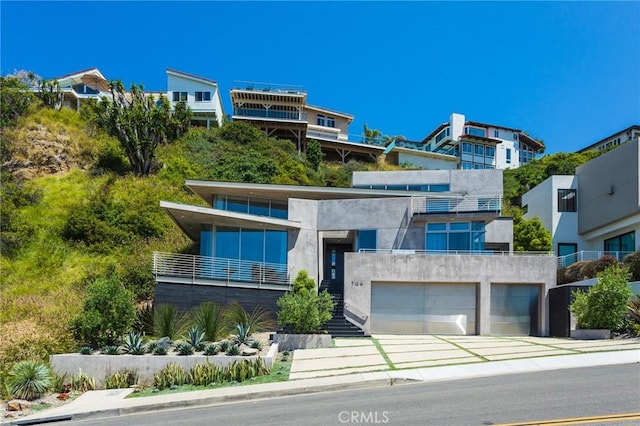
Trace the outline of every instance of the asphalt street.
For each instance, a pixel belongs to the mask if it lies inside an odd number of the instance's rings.
[[[560,419],[574,419],[572,424],[594,424],[640,424],[640,364],[618,365],[511,375],[445,382],[409,384],[311,394],[174,410],[167,410],[122,416],[71,421],[63,424],[86,425],[201,425],[205,424],[268,425],[330,425],[353,424],[434,425],[490,425],[533,422],[537,424]]]

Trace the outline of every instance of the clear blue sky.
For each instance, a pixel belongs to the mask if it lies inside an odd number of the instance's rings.
[[[360,134],[364,123],[385,133],[419,141],[453,112],[465,113],[467,119],[519,128],[545,141],[548,153],[574,151],[640,121],[640,2],[569,2],[565,3],[519,2],[405,2],[401,3],[369,2],[21,2],[1,0],[0,72],[4,75],[23,68],[49,78],[95,66],[108,78],[143,84],[148,90],[166,90],[165,68],[170,67],[218,81],[226,111],[230,112],[229,91],[237,80],[302,85],[307,91],[309,103],[355,115],[350,133]]]

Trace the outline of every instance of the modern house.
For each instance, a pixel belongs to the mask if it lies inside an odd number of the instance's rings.
[[[552,235],[554,248],[563,266],[579,260],[594,260],[605,254],[613,255],[621,260],[628,254],[640,249],[636,236],[640,231],[640,176],[639,172],[640,154],[640,136],[613,149],[576,168],[575,176],[552,176],[525,194],[522,199],[522,204],[527,212],[524,217],[528,219],[537,216]]]
[[[214,127],[221,127],[224,119],[224,112],[222,104],[222,100],[217,82],[206,78],[167,68],[167,89],[166,96],[173,106],[179,102],[186,102],[187,106],[191,109],[193,116],[193,124],[203,127],[209,128]]]
[[[583,152],[595,150],[605,150],[616,147],[640,137],[640,125],[633,125],[625,129],[615,133],[588,146],[578,151],[579,152]]]
[[[426,152],[456,157],[459,162],[458,169],[499,169],[516,168],[532,160],[536,154],[544,151],[544,144],[518,129],[497,125],[465,120],[464,114],[452,113],[448,122],[439,125],[420,142],[400,141],[393,141],[386,151],[393,152],[396,146]],[[405,157],[407,153],[403,153],[406,161],[412,164],[413,158]],[[404,161],[400,158],[396,161],[400,164]],[[446,162],[445,158],[440,158]]]
[[[102,98],[111,96],[110,85],[107,80],[96,67],[68,74],[56,78],[63,93],[63,101],[62,106],[68,108],[79,110],[82,103],[90,99],[94,99],[98,101]]]
[[[302,87],[246,82],[237,82],[241,87],[231,89],[230,94],[233,109],[232,120],[243,121],[261,129],[270,137],[292,140],[299,152],[304,152],[309,141],[313,139],[318,141],[327,159],[345,162],[351,159],[366,161],[374,161],[384,151],[384,147],[353,140],[349,140],[348,129],[354,117],[349,114],[307,104],[307,92]]]
[[[160,253],[154,254],[155,303],[172,303],[186,309],[207,299],[224,303],[236,299],[249,308],[258,304],[275,311],[275,300],[290,288],[290,283],[300,270],[305,270],[344,301],[342,317],[365,333],[424,334],[501,334],[544,335],[548,334],[547,293],[556,280],[556,258],[546,253],[517,253],[512,252],[513,220],[501,216],[502,172],[498,170],[431,170],[395,172],[355,172],[351,188],[338,188],[200,181],[190,180],[185,184],[206,202],[207,208],[162,201],[161,205],[178,226],[199,246],[199,255]]]

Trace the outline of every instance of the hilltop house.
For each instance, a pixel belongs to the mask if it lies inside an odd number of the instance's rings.
[[[387,147],[385,153],[389,162],[397,164],[408,163],[425,168],[425,159],[429,157],[428,168],[450,168],[454,160],[458,169],[499,169],[516,168],[532,160],[536,154],[544,151],[544,145],[521,130],[503,126],[466,120],[464,114],[452,113],[448,122],[439,125],[420,142],[401,140],[394,140]]]
[[[110,86],[107,80],[96,67],[68,74],[56,78],[63,93],[63,99],[62,106],[68,108],[79,110],[81,105],[89,99],[94,99],[98,101],[102,98],[111,96]]]
[[[186,102],[187,106],[191,109],[193,116],[192,120],[195,125],[208,128],[222,126],[224,115],[221,96],[217,82],[206,78],[167,68],[167,90],[166,95],[173,107],[177,102]]]
[[[500,170],[434,170],[395,172],[354,172],[352,188],[333,188],[188,180],[185,185],[207,202],[208,208],[162,201],[161,205],[183,232],[199,245],[199,255],[160,253],[154,254],[155,303],[172,303],[187,309],[207,299],[224,303],[237,299],[249,309],[258,304],[275,311],[275,300],[288,289],[297,272],[304,269],[344,302],[340,316],[365,333],[464,334],[501,334],[544,335],[548,333],[547,292],[555,284],[556,259],[548,254],[532,253],[514,254],[512,250],[512,219],[501,216],[502,174]]]
[[[640,125],[634,125],[615,133],[596,142],[578,151],[580,153],[593,150],[604,150],[617,147],[629,141],[632,141],[640,136]]]

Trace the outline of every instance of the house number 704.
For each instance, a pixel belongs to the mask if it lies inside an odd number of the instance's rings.
[[[352,280],[351,285],[356,287],[361,286],[363,286],[363,283],[358,281],[353,281]]]

